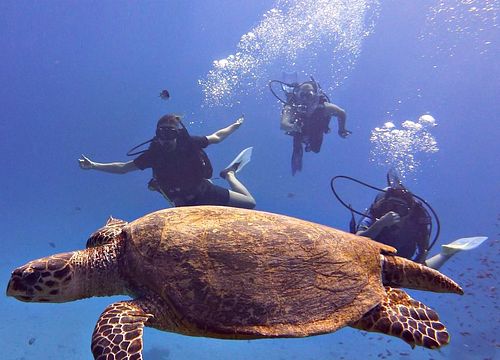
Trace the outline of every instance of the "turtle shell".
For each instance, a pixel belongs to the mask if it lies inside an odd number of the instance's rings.
[[[381,252],[394,252],[392,248],[367,239],[321,225],[277,214],[226,207],[202,206],[167,209],[149,214],[125,226],[125,271],[136,287],[143,287],[159,295],[164,302],[165,312],[179,328],[175,330],[189,335],[210,336],[222,338],[297,337],[331,332],[358,320],[385,297],[381,276]]]

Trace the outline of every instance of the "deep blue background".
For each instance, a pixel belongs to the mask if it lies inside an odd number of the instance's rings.
[[[436,309],[452,333],[452,343],[441,351],[415,350],[394,338],[349,330],[310,339],[236,342],[191,338],[146,329],[145,339],[146,359],[182,359],[318,359],[409,358],[421,358],[490,359],[499,357],[498,261],[499,167],[499,66],[498,27],[491,27],[478,34],[447,32],[447,22],[426,23],[432,1],[407,2],[383,1],[373,35],[364,40],[362,53],[351,76],[330,97],[347,111],[352,136],[342,141],[335,132],[327,136],[320,155],[305,155],[303,172],[292,179],[289,168],[291,140],[279,131],[279,109],[271,95],[260,98],[250,96],[240,105],[231,109],[202,107],[202,92],[196,82],[210,70],[212,61],[232,54],[240,37],[259,22],[263,13],[274,5],[274,1],[209,1],[120,2],[112,1],[0,1],[0,96],[1,102],[0,143],[2,175],[0,179],[0,213],[2,229],[1,283],[6,284],[12,269],[29,260],[50,254],[82,248],[88,235],[104,223],[109,214],[129,220],[166,206],[161,198],[145,189],[150,172],[138,172],[121,176],[79,170],[76,159],[83,153],[98,161],[126,160],[125,152],[134,145],[151,137],[157,118],[168,111],[184,114],[193,134],[208,134],[232,122],[243,111],[247,117],[244,126],[221,144],[208,149],[217,173],[244,147],[254,145],[254,158],[239,176],[258,200],[258,209],[283,213],[346,229],[350,215],[333,200],[328,187],[332,175],[348,174],[382,187],[386,170],[369,161],[371,130],[387,121],[415,120],[423,113],[430,112],[440,125],[433,130],[440,148],[407,183],[414,192],[426,198],[439,213],[442,225],[441,244],[463,236],[486,235],[490,240],[474,252],[458,255],[441,270],[466,286],[465,297],[419,293],[414,295]],[[102,309],[114,299],[93,299],[67,304],[24,304],[3,296],[0,301],[0,346],[4,359],[90,359],[89,342],[94,324]],[[375,194],[353,185],[342,184],[342,191],[357,208],[365,207]],[[166,104],[156,96],[162,88],[169,88],[173,98]],[[491,41],[488,52],[481,53],[484,41]]]

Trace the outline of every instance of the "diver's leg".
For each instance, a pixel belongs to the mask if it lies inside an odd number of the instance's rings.
[[[439,253],[431,258],[426,260],[425,263],[426,266],[434,269],[437,270],[445,264],[452,256],[453,255],[445,255],[441,253]]]
[[[231,171],[227,173],[225,178],[229,184],[231,188],[229,191],[229,200],[228,205],[231,206],[245,208],[253,209],[256,205],[255,199],[253,197],[243,184],[236,178],[234,171]]]
[[[299,134],[297,134],[293,136],[293,149],[291,161],[292,173],[292,175],[295,175],[295,173],[302,170],[303,146],[302,148],[302,136]]]
[[[440,253],[425,261],[425,265],[436,270],[437,270],[445,264],[451,257],[460,251],[460,250],[443,246],[441,248],[441,253]]]

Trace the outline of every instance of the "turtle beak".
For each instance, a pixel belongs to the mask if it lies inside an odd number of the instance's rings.
[[[69,263],[74,253],[62,253],[31,261],[24,265],[19,267],[12,272],[10,280],[7,286],[6,294],[21,301],[28,302],[65,302],[80,298],[77,287],[76,289],[71,281],[73,274],[73,268]],[[74,290],[78,293],[73,294]]]
[[[6,295],[13,297],[21,301],[30,302],[34,300],[34,292],[33,287],[38,281],[40,277],[40,273],[32,268],[24,266],[13,271],[7,287]]]
[[[13,297],[15,293],[13,281],[13,279],[11,278],[8,283],[6,292],[6,296],[9,296]]]

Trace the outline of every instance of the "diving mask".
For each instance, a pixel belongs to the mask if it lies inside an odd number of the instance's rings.
[[[170,126],[161,126],[156,129],[156,136],[160,139],[166,141],[170,141],[176,139],[177,139],[179,133],[178,129]]]
[[[320,95],[318,89],[318,85],[313,81],[309,81],[301,84],[295,87],[294,92],[294,104],[297,110],[302,113],[311,113],[315,110],[319,103],[320,99]]]
[[[392,211],[398,214],[399,216],[404,217],[408,215],[411,211],[411,207],[404,201],[400,199],[392,198],[388,199],[384,198],[375,203],[372,209],[372,213],[378,218],[379,218],[388,213]]]
[[[310,103],[316,97],[316,93],[312,90],[308,90],[310,91],[299,91],[299,93],[297,95],[299,102],[304,103]]]

